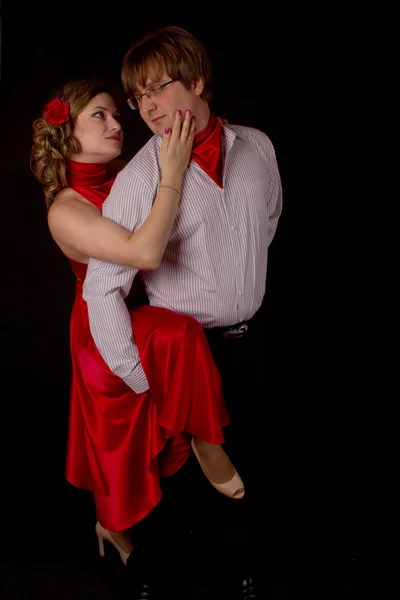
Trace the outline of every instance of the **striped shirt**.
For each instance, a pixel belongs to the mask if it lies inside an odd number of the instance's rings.
[[[141,273],[150,303],[192,316],[206,328],[231,325],[251,318],[260,307],[265,293],[268,248],[274,236],[282,206],[281,182],[273,146],[267,135],[257,129],[225,124],[223,140],[224,165],[222,190],[192,159],[185,172],[182,184],[182,195],[171,235],[159,269]],[[82,295],[87,302],[91,332],[100,353],[113,372],[119,376],[137,393],[147,390],[149,386],[140,361],[125,300],[138,270],[127,266],[116,265],[90,258]],[[161,138],[154,135],[119,174],[103,207],[103,215],[132,231],[138,228],[148,217],[160,182],[160,172],[158,160]]]

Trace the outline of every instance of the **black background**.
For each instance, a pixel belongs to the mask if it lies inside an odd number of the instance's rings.
[[[239,3],[237,8],[227,4],[128,2],[116,0],[89,2],[42,2],[23,10],[17,2],[3,2],[0,94],[1,278],[1,416],[2,432],[1,477],[5,527],[12,530],[38,526],[49,529],[60,516],[71,524],[80,520],[83,502],[89,515],[93,509],[89,497],[67,485],[63,478],[67,424],[70,368],[68,330],[75,282],[67,262],[49,236],[43,195],[28,166],[32,124],[51,91],[69,79],[96,73],[120,87],[120,61],[133,40],[159,26],[176,23],[202,39],[212,60],[214,83],[213,111],[233,124],[257,127],[269,135],[275,147],[283,185],[283,211],[269,255],[266,302],[266,346],[270,362],[271,386],[260,401],[260,416],[272,406],[277,429],[274,440],[265,439],[266,455],[259,460],[264,461],[268,486],[268,461],[281,462],[287,513],[281,516],[283,542],[337,542],[335,551],[346,553],[346,542],[368,544],[361,548],[384,550],[375,540],[377,514],[369,511],[376,490],[368,477],[373,436],[361,429],[366,415],[358,397],[352,396],[342,379],[341,345],[330,335],[337,312],[334,284],[330,292],[323,286],[329,261],[318,241],[325,236],[330,213],[329,182],[321,187],[318,164],[326,148],[316,145],[310,151],[309,138],[320,126],[329,104],[314,92],[322,71],[329,68],[320,47],[329,25],[323,19],[311,26],[307,14],[288,9],[275,17],[268,5]],[[138,116],[129,112],[121,92],[125,141],[122,158],[130,158],[151,135]]]

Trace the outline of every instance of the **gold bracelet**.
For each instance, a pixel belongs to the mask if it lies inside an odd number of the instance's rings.
[[[168,188],[176,192],[180,198],[181,192],[179,191],[175,188],[167,185],[159,185],[159,189],[163,187],[166,188]]]

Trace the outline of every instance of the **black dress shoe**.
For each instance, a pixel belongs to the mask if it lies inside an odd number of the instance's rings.
[[[244,579],[241,584],[241,589],[242,595],[240,596],[241,600],[261,600],[261,597],[257,595],[257,594],[254,582],[252,578],[247,578],[249,579]]]
[[[156,592],[155,588],[153,586],[146,584],[142,584],[134,597],[134,600],[158,600],[161,598],[160,597]]]

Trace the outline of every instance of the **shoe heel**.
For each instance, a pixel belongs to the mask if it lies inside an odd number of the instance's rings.
[[[102,527],[99,522],[97,522],[95,528],[96,533],[98,540],[100,557],[104,557],[104,540],[106,540],[110,543],[116,548],[120,555],[122,561],[126,566],[128,557],[129,557],[130,553],[122,549],[115,541],[112,537],[109,531]]]
[[[104,539],[101,535],[97,534],[99,547],[99,552],[101,557],[104,558]]]

